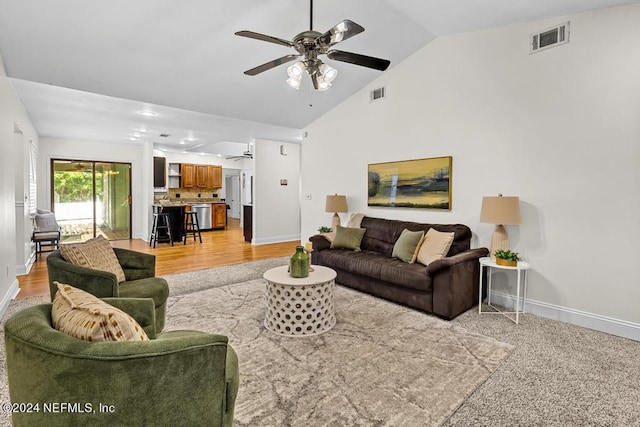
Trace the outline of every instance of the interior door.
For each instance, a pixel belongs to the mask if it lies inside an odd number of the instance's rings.
[[[240,179],[239,175],[233,175],[226,178],[227,196],[227,202],[230,206],[229,217],[239,219],[240,217]]]

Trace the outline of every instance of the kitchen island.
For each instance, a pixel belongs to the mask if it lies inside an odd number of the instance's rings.
[[[170,228],[171,235],[174,242],[180,242],[183,237],[183,232],[184,212],[189,205],[185,203],[171,203],[155,204],[152,205],[154,213],[165,213],[169,214]],[[168,236],[160,236],[161,239]]]

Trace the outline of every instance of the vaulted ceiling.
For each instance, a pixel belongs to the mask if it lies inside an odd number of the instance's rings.
[[[327,60],[339,73],[332,87],[324,92],[314,92],[307,77],[299,91],[286,86],[286,66],[280,66],[255,76],[246,76],[242,71],[293,52],[288,47],[235,36],[236,31],[249,30],[289,40],[309,27],[309,2],[301,0],[237,0],[226,2],[203,0],[122,0],[100,1],[72,0],[0,0],[0,52],[7,72],[40,136],[108,141],[150,141],[161,147],[216,154],[239,154],[256,138],[299,142],[303,128],[378,77],[381,72],[341,62]],[[389,59],[392,67],[437,37],[640,1],[622,0],[315,0],[313,28],[321,33],[346,18],[364,26],[364,32],[339,44],[339,49]],[[151,111],[152,116],[141,115],[142,111]]]

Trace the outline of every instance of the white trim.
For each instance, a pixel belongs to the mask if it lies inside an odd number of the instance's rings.
[[[2,318],[6,312],[10,303],[18,294],[20,290],[19,285],[17,278],[16,278],[11,285],[0,303],[0,318]]]
[[[300,234],[296,234],[294,235],[280,236],[265,238],[253,238],[251,242],[252,245],[258,245],[274,243],[288,242],[293,241],[300,240]]]
[[[16,268],[16,275],[25,275],[29,273],[35,261],[36,257],[36,256],[35,252],[32,252],[30,257],[25,265],[17,265]]]
[[[530,299],[526,299],[525,313],[529,313],[550,319],[556,320],[575,325],[626,338],[636,341],[640,341],[640,324],[582,311]],[[500,292],[491,292],[491,303],[509,308],[515,308],[516,299],[514,295],[507,294]]]

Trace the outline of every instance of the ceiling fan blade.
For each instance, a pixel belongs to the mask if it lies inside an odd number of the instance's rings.
[[[328,57],[333,60],[349,63],[374,69],[382,71],[386,70],[390,64],[390,61],[384,59],[372,57],[364,55],[348,52],[336,50],[332,50],[326,53]]]
[[[248,70],[244,72],[244,74],[252,76],[263,72],[280,65],[294,60],[300,57],[302,55],[294,54],[290,54],[263,64]]]
[[[366,30],[361,26],[347,19],[339,23],[317,38],[316,41],[325,46],[331,46],[339,42],[352,37]]]
[[[271,36],[266,35],[250,31],[242,30],[244,31],[239,31],[234,34],[236,35],[254,39],[273,43],[290,47],[294,47],[294,44],[290,41]]]

